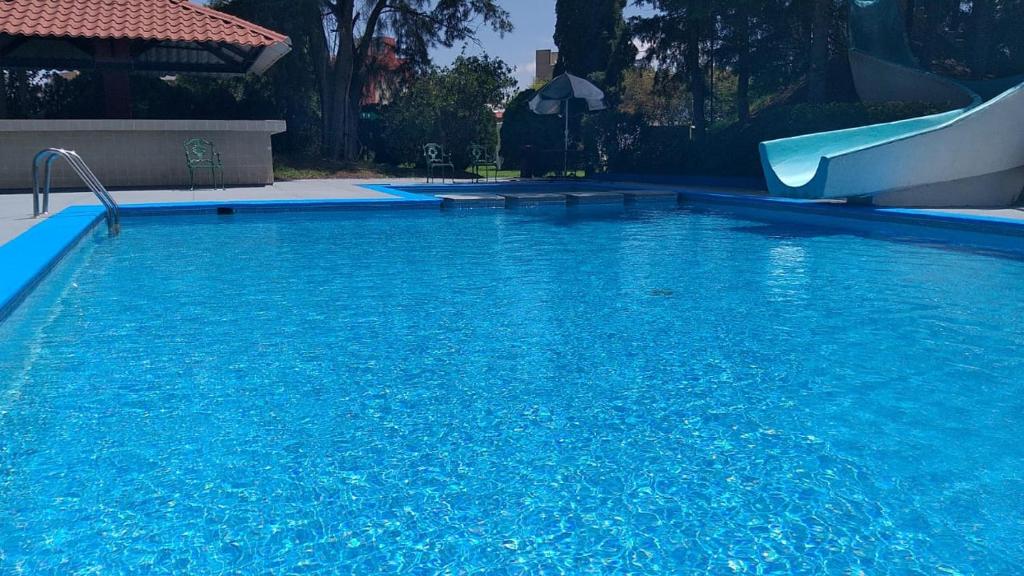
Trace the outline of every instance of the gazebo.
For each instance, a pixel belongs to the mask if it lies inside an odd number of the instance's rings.
[[[94,120],[0,120],[0,188],[24,188],[31,156],[42,147],[59,146],[75,148],[109,186],[155,186],[178,185],[183,181],[182,166],[153,162],[170,152],[179,165],[183,138],[197,136],[213,139],[225,157],[225,177],[230,184],[268,183],[273,180],[269,135],[285,130],[283,121],[241,121],[131,120],[130,73],[168,75],[180,73],[235,75],[262,73],[290,51],[290,40],[285,36],[224,13],[183,0],[0,0],[0,69],[10,69],[98,71],[103,81],[105,107]],[[104,157],[118,159],[117,169],[103,167]],[[5,138],[15,132],[18,138]]]

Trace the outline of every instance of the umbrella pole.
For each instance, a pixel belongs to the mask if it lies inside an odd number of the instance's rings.
[[[565,104],[565,122],[564,143],[563,166],[563,177],[567,177],[567,161],[569,141],[569,121],[570,99],[566,99]]]

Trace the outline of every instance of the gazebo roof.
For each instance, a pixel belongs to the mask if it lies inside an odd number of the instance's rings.
[[[291,49],[288,37],[230,15],[183,0],[0,0],[0,65],[11,67],[65,69],[70,68],[90,68],[114,58],[130,63],[131,70],[157,72],[261,73]],[[103,40],[118,43],[123,49],[102,48]]]

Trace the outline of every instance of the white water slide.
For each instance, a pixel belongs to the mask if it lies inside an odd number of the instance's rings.
[[[981,82],[956,82],[925,71],[918,64],[910,50],[898,0],[851,0],[850,29],[850,59],[858,95],[866,102],[913,101],[948,104],[955,109],[939,114],[889,123],[763,142],[759,147],[770,194],[798,198],[864,198],[879,206],[934,207],[994,207],[1011,205],[1020,200],[1024,182],[1024,85],[1021,79]]]

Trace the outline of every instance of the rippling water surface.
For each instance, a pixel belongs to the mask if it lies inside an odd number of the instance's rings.
[[[711,212],[667,209],[623,212],[507,211],[438,214],[432,211],[148,218],[126,221],[122,237],[87,240],[0,329],[0,573],[238,573],[581,574],[1014,574],[1024,557],[1024,260],[738,219]]]

